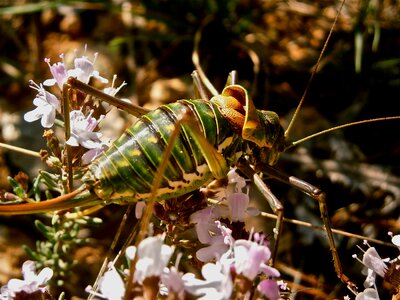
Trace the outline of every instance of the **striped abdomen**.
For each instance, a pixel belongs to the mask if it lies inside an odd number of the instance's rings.
[[[204,100],[181,100],[170,104],[164,105],[153,111],[143,116],[131,127],[100,157],[95,160],[89,167],[89,171],[85,178],[95,182],[93,188],[101,199],[116,201],[125,201],[132,198],[145,200],[149,195],[155,175],[163,158],[164,150],[178,118],[187,112],[190,118],[196,118],[196,122],[210,144],[223,154],[226,159],[231,160],[240,146],[240,140],[237,135],[233,133],[228,123],[220,113],[216,105]],[[157,200],[170,198],[182,195],[197,189],[210,180],[212,176],[201,150],[185,129],[185,125],[183,123],[179,137],[175,142],[162,182],[158,190]]]

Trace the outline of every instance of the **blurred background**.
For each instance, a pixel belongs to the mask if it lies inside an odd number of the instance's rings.
[[[194,69],[191,58],[195,33],[203,26],[202,37],[199,48],[200,62],[210,80],[220,92],[224,86],[230,70],[238,70],[239,83],[249,90],[257,108],[276,111],[281,117],[283,126],[287,125],[304,91],[340,5],[339,1],[252,0],[156,1],[4,1],[0,5],[0,141],[37,151],[45,146],[39,122],[29,123],[23,122],[23,113],[32,110],[35,93],[28,85],[30,78],[39,83],[52,76],[43,58],[50,58],[52,63],[58,62],[61,52],[68,59],[73,58],[75,51],[92,59],[95,52],[99,53],[95,67],[109,80],[117,73],[117,86],[124,81],[129,84],[117,95],[149,108],[156,108],[161,104],[194,97],[191,73]],[[349,122],[378,117],[400,115],[398,104],[400,93],[400,2],[386,0],[346,0],[318,71],[308,92],[305,103],[290,135],[290,140],[296,140],[318,131]],[[387,121],[352,127],[310,140],[284,154],[277,166],[288,174],[296,176],[321,188],[327,193],[329,211],[334,227],[350,232],[389,242],[388,231],[399,233],[400,175],[400,121]],[[296,299],[339,298],[349,293],[336,277],[323,233],[286,224],[278,258],[282,277],[293,283]],[[10,278],[20,276],[20,267],[26,257],[19,244],[33,245],[40,236],[31,225],[34,216],[0,218],[0,266],[0,286]],[[101,213],[107,219],[93,236],[93,244],[76,250],[73,257],[80,261],[70,282],[84,286],[68,291],[72,296],[85,297],[83,291],[85,286],[92,283],[124,210],[117,207]],[[287,217],[320,224],[318,205],[308,197],[288,186],[268,181],[272,189],[284,204]],[[9,190],[6,176],[14,176],[21,170],[34,177],[38,168],[45,168],[40,160],[0,149],[0,189]],[[350,256],[358,251],[355,245],[363,243],[359,240],[338,236],[337,243],[346,274],[362,286],[361,265]],[[116,138],[133,120],[118,110],[106,130],[111,139]],[[396,249],[377,246],[383,257],[396,255]],[[264,211],[269,211],[255,191],[252,198]],[[391,287],[385,286],[381,295],[388,295]],[[261,223],[270,226],[273,222],[262,218]],[[110,233],[110,238],[104,238],[105,227]]]

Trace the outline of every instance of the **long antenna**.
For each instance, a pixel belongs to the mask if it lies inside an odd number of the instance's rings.
[[[216,96],[219,94],[218,92],[209,80],[207,76],[205,74],[201,66],[199,56],[199,46],[202,32],[205,26],[211,21],[212,17],[208,16],[203,22],[202,26],[196,31],[194,39],[194,48],[192,54],[192,61],[199,75],[202,82],[207,88],[212,95],[212,96]]]
[[[344,4],[346,0],[343,0],[336,15],[332,26],[330,30],[326,40],[321,51],[318,59],[312,72],[308,82],[305,90],[295,111],[293,116],[285,132],[285,139],[287,139],[289,135],[289,133],[299,112],[304,101],[310,86],[313,80],[315,75],[317,72],[321,61],[324,54],[333,31]]]
[[[285,147],[284,151],[285,151],[295,146],[308,140],[327,133],[340,129],[346,128],[351,126],[364,124],[369,123],[384,121],[395,120],[400,120],[400,116],[392,116],[388,117],[383,117],[370,119],[366,120],[358,121],[353,122],[337,126],[315,133],[299,140],[293,142],[289,142]]]

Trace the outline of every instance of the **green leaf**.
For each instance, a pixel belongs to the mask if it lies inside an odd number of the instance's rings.
[[[8,181],[13,190],[13,191],[17,196],[21,198],[25,198],[26,196],[26,192],[22,187],[19,182],[14,179],[15,178],[9,177],[8,176]]]
[[[36,219],[34,223],[36,227],[48,240],[52,240],[52,242],[55,238],[55,233],[52,227],[47,226],[42,223],[41,221],[37,220]]]

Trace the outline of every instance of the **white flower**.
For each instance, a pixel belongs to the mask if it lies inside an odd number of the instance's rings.
[[[242,192],[242,189],[246,187],[246,183],[245,179],[236,172],[236,168],[232,168],[228,173],[227,175],[228,181],[229,184],[233,184],[235,187],[235,192]]]
[[[13,299],[19,292],[23,292],[27,294],[31,294],[39,291],[44,293],[46,290],[46,283],[50,280],[53,275],[53,270],[47,267],[43,269],[36,276],[36,270],[35,263],[29,260],[25,261],[22,267],[23,280],[17,279],[12,279],[8,281],[7,285],[1,288],[1,295],[2,299]]]
[[[93,118],[90,113],[87,117],[79,110],[74,110],[70,112],[70,137],[66,143],[72,146],[78,146],[80,145],[88,149],[93,149],[101,147],[102,143],[100,139],[101,133],[92,131],[97,127],[99,121]]]
[[[94,56],[93,62],[92,62],[85,56],[79,57],[74,58],[74,63],[75,69],[73,69],[73,74],[71,74],[79,80],[85,83],[89,83],[90,78],[93,77],[97,79],[101,82],[104,83],[108,83],[108,80],[104,78],[99,75],[99,72],[94,69],[94,65],[97,58],[98,53],[95,53]]]
[[[134,246],[131,246],[127,247],[125,251],[125,255],[127,260],[132,261],[134,258],[136,254],[136,247]]]
[[[364,253],[362,262],[367,268],[372,270],[377,274],[382,277],[384,277],[384,275],[387,270],[387,266],[378,253],[374,247],[369,247],[365,253]]]
[[[125,284],[120,275],[117,271],[114,266],[110,266],[109,270],[105,272],[103,277],[100,280],[99,285],[99,289],[103,297],[109,300],[118,300],[122,299],[125,294]]]
[[[55,121],[56,111],[60,111],[60,102],[57,97],[50,93],[45,90],[42,85],[38,85],[32,81],[30,81],[30,87],[37,90],[38,93],[33,101],[33,104],[38,107],[31,111],[26,113],[24,116],[25,121],[30,122],[37,121],[35,120],[41,119],[41,125],[46,128],[52,127]]]
[[[128,84],[124,81],[119,87],[114,87],[117,76],[115,75],[114,74],[112,82],[111,87],[104,88],[103,91],[104,93],[114,97],[120,90],[123,86],[127,85]],[[112,107],[111,105],[104,101],[102,101],[101,104],[106,111],[108,112]],[[129,104],[130,102],[130,101],[126,99],[119,99],[122,100],[127,101]]]
[[[163,244],[164,240],[164,236],[156,236],[154,237],[149,237],[145,239],[140,243],[138,247],[137,252],[138,259],[136,263],[136,269],[134,275],[135,281],[141,284],[145,279],[145,278],[154,276],[159,278],[162,273],[164,269],[167,265],[173,253],[174,249],[173,247]]]
[[[378,275],[384,278],[388,268],[386,264],[390,259],[388,258],[382,259],[375,248],[370,246],[367,241],[364,241],[364,244],[368,246],[368,248],[365,252],[359,247],[364,253],[363,256],[362,261],[358,258],[356,254],[351,256],[356,259],[364,265],[363,274],[367,275],[366,279],[364,282],[365,291],[357,295],[356,300],[373,299],[379,299],[378,292],[374,289],[376,285],[375,283],[376,275]]]
[[[390,233],[391,238],[391,242],[396,246],[400,248],[400,234],[395,235],[391,234]]]
[[[104,88],[103,91],[105,93],[111,96],[115,96],[120,90],[123,86],[127,85],[128,84],[124,81],[120,86],[116,88],[114,87],[115,83],[115,81],[117,77],[118,76],[114,75],[113,78],[112,82],[111,87]]]
[[[358,293],[355,299],[356,300],[378,300],[380,299],[378,293],[376,289],[372,288],[367,288],[362,292]]]
[[[183,274],[182,280],[184,281],[185,289],[187,292],[195,296],[199,296],[201,297],[196,299],[201,299],[205,300],[210,299],[220,299],[218,300],[230,299],[231,294],[233,289],[233,285],[232,280],[230,275],[229,264],[223,259],[214,263],[208,263],[203,266],[201,273],[204,279],[204,280],[197,279],[194,274],[190,273]]]

